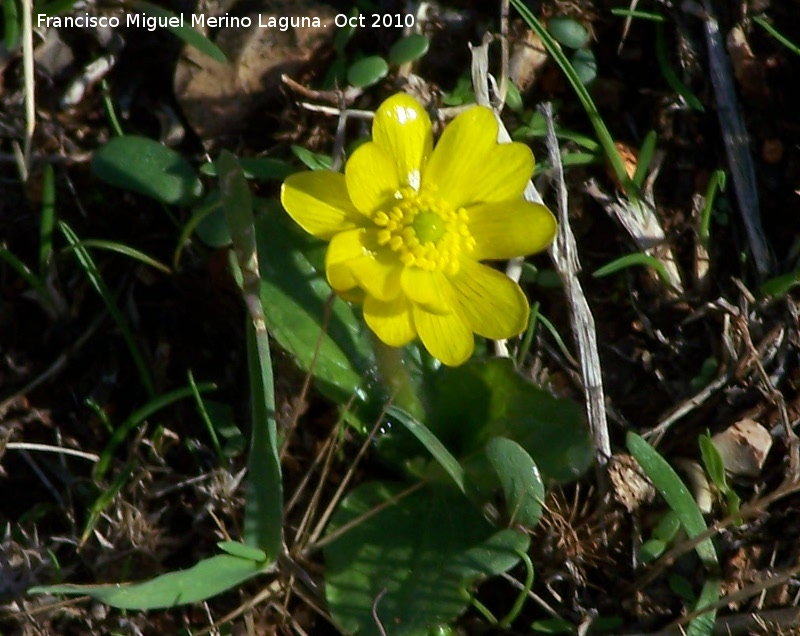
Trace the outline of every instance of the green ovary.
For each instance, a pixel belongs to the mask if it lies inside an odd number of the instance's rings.
[[[429,243],[435,243],[443,237],[447,228],[446,222],[438,214],[428,211],[422,211],[417,214],[412,222],[412,226],[420,243],[424,244]]]

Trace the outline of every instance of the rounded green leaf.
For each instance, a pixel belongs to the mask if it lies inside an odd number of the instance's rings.
[[[113,138],[96,152],[92,161],[92,170],[96,176],[114,186],[143,194],[170,205],[186,205],[197,199],[202,193],[202,185],[198,176],[193,167],[180,154],[156,141],[145,137],[131,135]]]
[[[597,77],[597,64],[596,59],[593,53],[590,49],[578,49],[575,53],[572,59],[572,64],[581,82],[585,85],[589,84]]]
[[[530,455],[518,444],[512,440],[501,437],[495,437],[486,444],[486,456],[497,473],[503,490],[510,524],[520,523],[529,528],[535,527],[541,518],[544,495],[544,486],[539,470]]]
[[[398,636],[421,636],[451,622],[467,608],[471,589],[480,579],[504,573],[520,561],[519,553],[527,550],[530,540],[524,533],[509,529],[498,531],[485,520],[479,508],[456,490],[448,486],[429,486],[404,497],[396,498],[406,486],[383,482],[369,482],[359,486],[346,497],[333,515],[327,532],[331,533],[360,518],[360,522],[323,548],[326,565],[325,588],[329,610],[336,625],[345,633],[357,633],[361,636],[378,636],[382,633],[374,617],[390,629],[383,632]],[[372,512],[380,505],[381,511],[365,518],[365,513]]]
[[[353,86],[358,87],[366,87],[376,83],[388,75],[388,65],[385,59],[379,56],[371,56],[362,59],[350,66],[347,75],[348,82]]]
[[[390,49],[389,54],[389,59],[392,64],[398,65],[414,61],[420,58],[426,54],[429,48],[430,41],[426,36],[419,34],[413,34],[402,38],[394,43]]]
[[[579,49],[585,46],[589,42],[590,36],[589,31],[579,22],[574,19],[565,17],[552,17],[547,24],[547,29],[552,36],[561,44],[566,47],[574,49]]]

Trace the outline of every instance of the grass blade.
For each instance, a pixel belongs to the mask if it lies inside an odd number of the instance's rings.
[[[46,164],[43,173],[42,202],[40,220],[39,272],[41,276],[45,276],[48,263],[52,255],[52,246],[55,212],[55,186],[54,171],[51,164]]]
[[[465,475],[464,470],[458,461],[434,434],[421,422],[402,409],[391,405],[386,409],[386,414],[403,424],[425,447],[453,480],[461,492],[465,492]]]
[[[585,110],[618,180],[623,187],[623,191],[631,194],[637,191],[628,175],[622,158],[609,131],[587,89],[581,81],[574,68],[558,44],[525,4],[522,0],[510,0],[528,26],[532,29],[541,40],[550,57],[554,60],[564,73]]]
[[[126,439],[130,432],[146,419],[167,406],[177,401],[193,396],[195,392],[200,393],[211,391],[217,388],[214,383],[204,382],[192,387],[185,387],[168,392],[150,400],[147,404],[130,414],[122,424],[116,429],[105,448],[95,469],[94,476],[97,481],[102,480],[109,468],[113,454],[119,445]]]
[[[92,258],[75,233],[65,222],[59,220],[59,229],[73,250],[80,265],[92,285],[100,296],[118,327],[123,338],[130,352],[142,383],[151,399],[155,394],[155,388],[148,368],[138,348],[131,330],[110,291],[103,280]]]

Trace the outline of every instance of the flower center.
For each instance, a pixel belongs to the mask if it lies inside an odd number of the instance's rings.
[[[446,224],[443,218],[434,212],[426,211],[419,211],[416,215],[411,225],[415,232],[417,237],[422,244],[429,243],[435,243],[441,239],[446,231]]]
[[[475,241],[468,229],[468,214],[464,208],[453,209],[430,192],[419,193],[411,188],[404,188],[397,193],[397,202],[392,208],[375,213],[373,220],[378,229],[378,243],[382,246],[387,246],[397,254],[404,265],[417,267],[427,271],[444,271],[453,276],[458,270],[461,253],[469,253],[474,249]]]

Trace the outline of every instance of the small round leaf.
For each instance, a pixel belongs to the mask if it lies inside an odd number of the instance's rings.
[[[578,49],[575,53],[572,59],[572,64],[579,78],[584,85],[588,85],[596,78],[597,72],[597,64],[596,59],[593,53],[590,49]]]
[[[392,64],[399,65],[417,60],[426,54],[429,48],[430,41],[426,36],[419,34],[413,34],[402,38],[394,43],[390,49],[389,54],[389,59]]]
[[[350,66],[347,76],[348,81],[352,86],[359,87],[365,87],[373,85],[388,75],[388,65],[385,59],[379,56],[371,56],[362,59]]]
[[[579,49],[585,46],[589,41],[590,35],[587,29],[579,22],[571,18],[563,17],[553,17],[548,22],[547,29],[554,38],[561,44],[566,47],[573,49]]]

